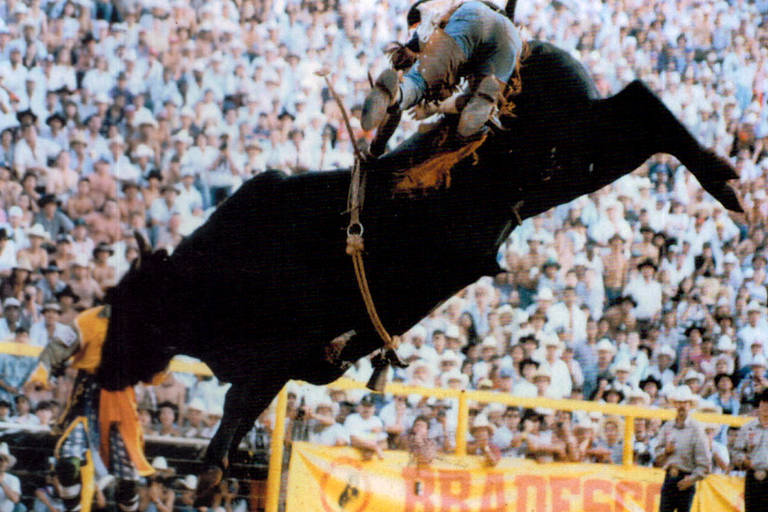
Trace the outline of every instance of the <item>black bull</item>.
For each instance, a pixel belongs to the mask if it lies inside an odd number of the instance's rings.
[[[330,340],[353,329],[357,334],[344,348],[343,359],[353,361],[380,347],[361,299],[350,258],[345,252],[346,201],[351,172],[338,170],[286,178],[277,173],[266,173],[246,183],[168,257],[164,252],[144,255],[108,296],[113,311],[97,379],[109,390],[131,385],[163,369],[174,354],[188,354],[206,362],[219,379],[233,383],[226,397],[222,422],[207,451],[206,461],[215,466],[226,467],[229,448],[236,445],[288,378],[324,384],[337,378],[341,371],[325,362],[325,352]],[[454,169],[451,187],[406,198],[392,194],[393,170],[404,169],[433,144],[434,132],[415,136],[374,164],[369,174],[362,222],[365,227],[365,262],[372,295],[385,327],[394,334],[407,330],[440,303],[483,275],[497,274],[496,254],[500,243],[517,222],[512,206],[517,205],[520,217],[527,218],[604,186],[636,168],[654,153],[671,153],[687,166],[705,188],[730,209],[740,211],[738,200],[726,181],[737,176],[729,165],[702,147],[643,84],[635,81],[613,98],[599,99],[585,69],[565,52],[545,43],[533,42],[521,70],[522,92],[515,99],[517,116],[504,120],[509,130],[495,134],[477,151],[478,162],[469,157]]]

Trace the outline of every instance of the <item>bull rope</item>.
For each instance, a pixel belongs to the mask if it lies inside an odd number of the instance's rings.
[[[399,345],[399,338],[390,335],[380,319],[369,287],[362,255],[364,250],[364,228],[360,220],[360,214],[364,205],[366,176],[361,166],[363,156],[355,141],[347,111],[328,78],[327,72],[320,71],[316,73],[323,77],[331,94],[338,105],[342,115],[347,132],[353,144],[354,153],[355,157],[351,175],[351,181],[347,199],[347,210],[350,215],[350,221],[347,227],[346,253],[351,256],[356,278],[368,316],[377,333],[384,342],[384,348],[388,350],[396,350]]]

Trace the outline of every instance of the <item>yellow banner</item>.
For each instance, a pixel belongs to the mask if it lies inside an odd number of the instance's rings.
[[[286,512],[361,512],[366,511],[385,512],[654,512],[658,510],[659,496],[664,474],[658,469],[597,464],[538,464],[528,460],[504,459],[495,468],[485,468],[480,457],[466,457],[442,456],[427,468],[416,468],[406,452],[386,452],[383,460],[362,461],[358,451],[350,448],[330,448],[294,442],[290,464]],[[743,510],[743,479],[712,474],[698,486],[693,512],[727,512]]]

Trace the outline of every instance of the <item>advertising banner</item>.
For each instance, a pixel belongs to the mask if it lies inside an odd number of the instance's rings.
[[[504,459],[494,468],[485,467],[481,457],[442,456],[427,467],[417,467],[406,452],[386,452],[383,459],[362,460],[359,451],[351,448],[332,448],[297,442],[293,444],[287,494],[287,512],[360,512],[365,511],[388,512],[545,512],[654,512],[658,510],[659,496],[664,474],[660,469],[599,464],[538,463],[519,459]],[[713,474],[698,485],[693,511],[729,512],[743,509],[743,479]]]

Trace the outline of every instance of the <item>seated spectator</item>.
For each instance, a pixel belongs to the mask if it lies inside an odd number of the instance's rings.
[[[328,446],[346,446],[350,444],[350,437],[345,427],[336,422],[333,403],[329,400],[322,400],[315,405],[314,410],[309,410],[307,415],[308,427],[308,442]]]
[[[186,413],[181,428],[182,436],[190,438],[203,438],[203,431],[206,427],[204,420],[205,407],[202,401],[198,398],[195,398],[190,401],[186,408]]]
[[[62,501],[58,496],[56,489],[56,478],[55,471],[52,470],[45,473],[45,486],[35,489],[35,499],[33,505],[33,512],[59,512],[64,510],[64,506]]]
[[[157,416],[158,420],[157,435],[168,436],[180,436],[181,434],[177,425],[179,415],[177,406],[171,402],[165,401],[158,404],[158,411]]]
[[[473,440],[467,446],[467,453],[471,455],[479,455],[483,456],[484,464],[489,467],[496,466],[501,459],[501,450],[492,442],[492,438],[495,431],[493,424],[483,415],[478,415],[475,419],[470,430]]]
[[[508,406],[503,415],[504,423],[495,430],[492,440],[494,444],[500,448],[503,456],[517,458],[521,456],[519,447],[514,446],[515,440],[520,434],[521,420],[521,411],[518,407]]]
[[[413,413],[408,405],[406,396],[397,395],[379,411],[379,416],[383,423],[388,436],[388,443],[390,447],[394,447],[399,437],[406,432],[413,421]]]
[[[28,375],[32,371],[35,366],[37,361],[35,357],[0,353],[0,398],[10,402],[16,395],[20,393]],[[13,338],[13,342],[24,345],[29,344],[29,336],[25,329],[21,328],[17,328]],[[10,313],[7,313],[8,317],[2,320],[9,320],[13,323],[12,317],[18,314],[18,308],[13,306],[14,302],[11,302],[9,307]],[[7,299],[6,302],[10,301],[15,301],[15,299]]]
[[[346,419],[344,423],[344,427],[348,432],[350,440],[350,445],[361,450],[364,459],[370,459],[375,454],[379,459],[383,459],[383,454],[382,450],[386,449],[386,443],[387,435],[383,423],[379,417],[375,415],[375,409],[373,397],[370,395],[365,395],[357,407],[357,412],[350,414]]]
[[[175,500],[175,494],[168,484],[168,483],[175,473],[175,469],[170,467],[165,457],[159,456],[152,459],[152,467],[156,470],[154,474],[147,478],[147,486],[140,489],[138,510],[141,512],[172,512]]]
[[[523,424],[522,435],[517,438],[513,443],[513,447],[519,448],[521,453],[525,454],[526,458],[534,459],[539,462],[552,462],[556,453],[561,452],[563,446],[558,446],[553,443],[553,438],[552,431],[543,429],[544,418],[542,414],[530,409],[525,411],[522,420]]]
[[[19,478],[9,472],[16,463],[16,458],[10,452],[8,445],[4,441],[0,445],[0,512],[22,512],[27,509],[20,503],[21,495],[21,487]]]
[[[623,455],[623,441],[622,437],[623,427],[621,419],[616,417],[606,417],[603,422],[602,434],[602,438],[598,439],[595,449],[592,450],[592,455],[596,457],[598,462],[621,464]]]
[[[11,415],[11,402],[4,400],[0,399],[0,422],[6,422],[10,421]]]
[[[179,512],[197,512],[198,509],[194,506],[196,496],[195,496],[198,480],[196,475],[190,474],[181,479],[177,480],[177,492],[175,502],[175,509]]]
[[[738,414],[740,408],[740,404],[737,395],[735,391],[734,380],[730,374],[720,373],[715,376],[714,381],[716,392],[707,398],[720,408],[724,414]]]
[[[11,417],[10,421],[17,424],[35,426],[39,425],[39,420],[36,415],[32,412],[30,400],[24,395],[17,395],[15,398],[15,408],[16,414]]]
[[[429,435],[429,419],[423,416],[420,416],[413,420],[413,424],[408,432],[401,435],[398,444],[400,449],[407,450],[417,466],[429,466],[438,454],[438,445]]]

